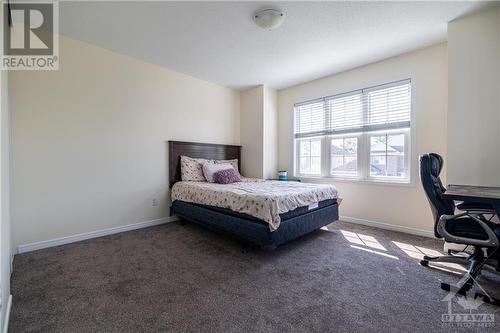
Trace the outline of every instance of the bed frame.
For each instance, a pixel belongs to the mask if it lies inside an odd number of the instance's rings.
[[[245,243],[250,243],[262,246],[275,247],[283,244],[333,222],[338,219],[338,205],[336,200],[327,200],[320,203],[317,208],[309,210],[305,207],[300,207],[293,211],[281,215],[281,222],[278,230],[271,232],[267,223],[249,215],[234,212],[227,209],[195,204],[177,200],[172,203],[170,212],[185,220],[199,224],[210,229],[229,233]],[[238,159],[238,165],[241,171],[241,146],[174,141],[169,141],[169,177],[170,189],[177,181],[181,181],[180,162],[180,156],[183,155],[195,158],[218,159]]]

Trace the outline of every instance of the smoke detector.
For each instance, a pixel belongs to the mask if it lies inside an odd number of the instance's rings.
[[[281,10],[269,8],[265,9],[261,9],[255,12],[253,18],[255,23],[260,27],[266,30],[273,30],[279,27],[283,22],[285,18],[285,14]]]

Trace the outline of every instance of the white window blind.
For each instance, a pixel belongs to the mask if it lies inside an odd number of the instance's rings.
[[[304,134],[304,136],[309,136],[326,134],[325,132],[326,128],[325,123],[325,119],[326,113],[324,109],[324,99],[319,99],[317,100],[311,101],[295,105],[296,128],[295,131],[296,135],[299,134]]]
[[[343,131],[355,128],[359,128],[363,126],[364,117],[363,112],[363,96],[361,91],[358,92],[326,98],[327,112],[331,113],[331,122],[330,127],[331,131]]]
[[[410,127],[411,115],[411,80],[400,81],[363,89],[344,94],[330,96],[294,105],[295,121],[295,138],[318,136],[349,133]]]

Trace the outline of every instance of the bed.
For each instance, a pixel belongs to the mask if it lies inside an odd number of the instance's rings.
[[[183,182],[181,178],[180,159],[182,155],[191,157],[218,160],[238,160],[239,170],[241,165],[241,146],[173,141],[169,141],[169,180],[172,197],[171,213],[185,220],[199,224],[207,228],[228,233],[236,237],[243,242],[271,248],[281,245],[333,222],[338,219],[338,202],[335,188],[328,185],[309,184],[293,182],[267,181],[243,178],[244,182],[224,185],[202,182]]]

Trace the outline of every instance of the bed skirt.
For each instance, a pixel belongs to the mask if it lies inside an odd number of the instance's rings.
[[[188,221],[196,223],[208,228],[227,232],[243,241],[262,246],[279,246],[299,237],[333,222],[338,219],[338,203],[334,200],[327,200],[320,203],[316,209],[310,210],[303,207],[281,215],[281,222],[279,228],[275,231],[271,232],[268,224],[260,220],[245,214],[236,213],[227,209],[194,204],[177,200],[172,203],[171,213],[180,217]]]

